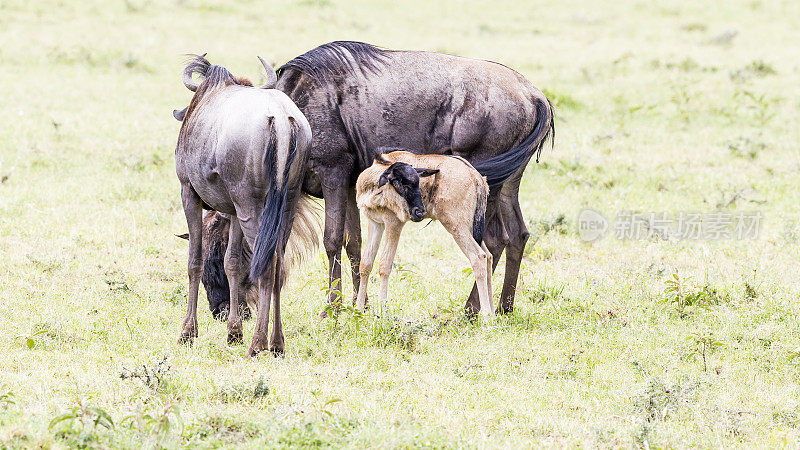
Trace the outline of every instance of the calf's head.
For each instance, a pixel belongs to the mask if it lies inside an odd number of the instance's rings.
[[[421,196],[421,192],[419,186],[420,177],[425,177],[433,175],[440,171],[437,169],[431,169],[415,168],[408,163],[397,162],[390,165],[381,175],[379,179],[378,187],[381,187],[389,183],[392,187],[405,201],[408,207],[409,216],[412,221],[418,222],[424,219],[426,212]]]

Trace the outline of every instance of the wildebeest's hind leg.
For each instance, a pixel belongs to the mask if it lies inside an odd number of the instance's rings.
[[[189,249],[187,269],[188,269],[189,287],[188,304],[186,314],[179,339],[179,343],[191,344],[198,335],[197,326],[197,303],[199,286],[203,268],[202,251],[202,201],[192,187],[188,184],[183,184],[181,188],[181,197],[189,233]]]
[[[255,329],[251,345],[247,352],[247,356],[254,356],[263,351],[268,349],[268,342],[267,337],[269,325],[269,318],[271,297],[274,281],[274,260],[273,262],[257,283],[258,289],[258,304],[257,308]],[[247,208],[239,208],[237,205],[237,217],[244,237],[250,248],[254,248],[258,233],[258,218],[260,215],[255,207]]]
[[[506,251],[506,267],[504,281],[499,303],[499,312],[503,314],[513,312],[515,296],[521,263],[529,236],[529,232],[524,221],[518,199],[519,179],[510,179],[504,187],[501,194],[500,211],[509,241]]]
[[[243,342],[242,321],[240,302],[240,291],[243,277],[247,275],[247,268],[242,256],[242,244],[243,234],[237,218],[231,216],[231,221],[229,231],[229,239],[224,261],[225,271],[227,275],[230,292],[230,303],[227,324],[228,333],[227,340],[228,344],[237,344]]]
[[[345,241],[345,249],[350,264],[353,283],[353,305],[356,305],[360,282],[360,276],[359,272],[360,268],[361,250],[361,236],[360,217],[355,195],[355,188],[350,188],[348,193],[345,223],[346,232]],[[367,297],[364,297],[364,303],[368,302]]]
[[[247,352],[248,357],[255,356],[263,351],[268,349],[267,335],[269,330],[269,317],[272,293],[274,288],[276,261],[279,258],[274,258],[268,269],[260,279],[258,284],[259,294],[257,319],[251,345]]]
[[[322,180],[322,187],[324,200],[325,218],[323,243],[327,254],[329,266],[329,285],[328,303],[338,310],[341,306],[340,292],[342,291],[341,259],[346,215],[348,188],[350,174],[343,171],[338,171],[334,173],[326,173],[327,177]],[[321,317],[326,317],[326,310],[322,310]]]
[[[270,351],[275,355],[283,354],[284,350],[284,335],[282,329],[282,325],[280,309],[280,292],[285,280],[285,273],[283,265],[283,257],[276,255],[272,302],[273,300],[273,327],[269,347]]]

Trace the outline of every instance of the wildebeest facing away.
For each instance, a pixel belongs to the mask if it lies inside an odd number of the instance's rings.
[[[228,343],[242,341],[242,327],[238,304],[240,280],[248,274],[259,286],[257,321],[252,342],[247,354],[251,356],[269,348],[272,352],[283,352],[284,342],[280,313],[280,292],[285,276],[285,252],[291,238],[304,244],[312,244],[313,236],[292,227],[304,225],[305,221],[294,219],[307,213],[310,206],[301,192],[311,141],[311,129],[304,115],[284,93],[273,89],[275,77],[270,66],[263,64],[271,76],[266,85],[256,89],[246,80],[236,78],[224,67],[210,64],[204,57],[197,56],[185,67],[183,79],[187,88],[195,92],[184,115],[176,149],[176,171],[181,184],[181,196],[189,231],[189,302],[180,337],[180,342],[191,342],[197,335],[196,307],[203,262],[201,245],[203,209],[210,209],[232,215],[224,264],[229,283]],[[274,319],[273,331],[268,343],[267,336],[271,301]],[[251,264],[246,265],[243,256],[245,244],[252,252]],[[194,73],[201,77],[200,83],[193,80]]]
[[[384,231],[386,235],[386,242],[379,268],[381,279],[379,303],[383,312],[388,290],[388,283],[402,228],[408,220],[418,222],[426,218],[438,220],[453,237],[472,265],[480,300],[480,313],[485,316],[494,316],[491,294],[492,255],[483,242],[485,211],[489,188],[484,178],[463,158],[443,155],[418,155],[405,151],[390,151],[376,155],[374,164],[359,175],[356,186],[356,197],[359,208],[369,220],[367,242],[363,252],[360,267],[360,284],[357,299],[357,307],[363,311],[366,305],[366,293],[369,277]]]
[[[307,117],[314,133],[303,191],[325,199],[324,244],[329,263],[329,287],[335,287],[341,278],[341,251],[343,243],[350,261],[355,293],[359,283],[360,226],[354,191],[355,180],[360,172],[372,164],[374,149],[384,146],[406,148],[422,154],[444,154],[461,156],[473,164],[488,180],[490,193],[487,205],[485,242],[496,264],[505,249],[507,254],[505,277],[499,305],[500,312],[512,311],[521,259],[529,235],[518,202],[520,180],[528,161],[540,152],[545,141],[554,131],[553,112],[545,95],[520,74],[500,64],[432,52],[384,50],[361,42],[338,41],[322,45],[289,61],[279,69],[276,88],[288,94]],[[474,286],[466,305],[467,313],[478,312],[477,290]],[[337,301],[337,289],[330,289],[329,302]]]

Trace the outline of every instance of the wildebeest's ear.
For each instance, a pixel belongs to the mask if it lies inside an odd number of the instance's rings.
[[[175,119],[182,122],[188,109],[188,106],[182,110],[175,110],[173,111],[173,115]]]
[[[186,233],[179,235],[174,235],[177,237],[182,239],[189,240],[189,234],[187,233]]]
[[[415,168],[415,169],[420,177],[425,177],[433,175],[439,172],[439,169],[433,169]]]

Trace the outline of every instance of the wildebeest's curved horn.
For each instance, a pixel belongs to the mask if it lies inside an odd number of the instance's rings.
[[[191,91],[195,92],[199,86],[200,83],[193,80],[192,76],[197,66],[196,62],[202,62],[208,64],[204,59],[207,53],[203,53],[204,54],[199,56],[194,62],[187,65],[183,72],[183,82],[186,87]]]
[[[258,56],[259,61],[261,62],[265,69],[267,79],[265,84],[259,87],[265,89],[270,89],[274,88],[277,82],[277,75],[275,71],[262,57]]]
[[[193,68],[191,65],[186,67],[183,73],[183,82],[186,87],[191,91],[196,91],[200,84],[192,79],[193,72]]]

